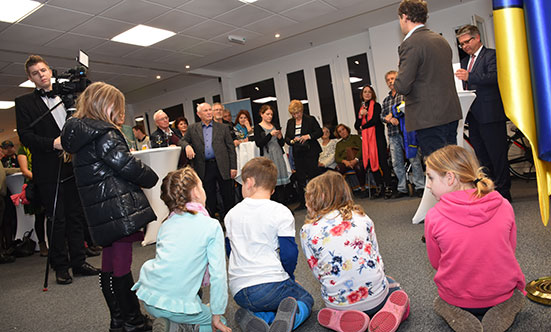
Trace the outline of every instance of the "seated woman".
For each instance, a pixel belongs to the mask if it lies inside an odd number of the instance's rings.
[[[335,151],[335,161],[337,165],[335,169],[339,172],[344,175],[351,173],[353,173],[357,179],[358,186],[351,185],[353,190],[361,190],[362,196],[366,193],[366,189],[365,185],[366,181],[366,175],[365,170],[361,164],[362,152],[362,139],[357,135],[351,135],[349,127],[343,124],[339,124],[336,128],[335,133],[335,137],[342,139],[336,144]]]
[[[251,125],[252,123],[248,110],[240,110],[236,117],[234,128],[234,133],[238,142],[236,145],[237,147],[241,143],[246,142],[250,142],[254,141],[254,131]]]
[[[391,198],[393,194],[391,184],[390,168],[388,164],[387,144],[385,134],[384,126],[380,118],[381,110],[380,104],[376,102],[376,94],[371,86],[367,85],[363,87],[360,99],[363,104],[356,115],[355,127],[362,137],[362,161],[363,166],[366,170],[370,167],[377,186],[377,192],[373,198],[379,198],[384,195],[385,200]]]
[[[318,159],[318,165],[323,172],[329,169],[334,169],[337,165],[335,161],[335,150],[338,139],[331,139],[331,134],[330,130],[327,125],[322,128],[323,133],[322,137],[318,139],[320,145],[322,150]]]
[[[354,203],[351,192],[342,175],[331,170],[309,181],[306,190],[306,204],[308,211],[300,236],[303,251],[314,276],[320,283],[322,296],[326,307],[318,312],[318,322],[323,326],[342,332],[364,332],[368,327],[370,332],[392,332],[397,330],[401,322],[409,316],[409,297],[393,279],[385,274],[383,261],[379,251],[379,247],[373,221],[368,217],[360,206]]]

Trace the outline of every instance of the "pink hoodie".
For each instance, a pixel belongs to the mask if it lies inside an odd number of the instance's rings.
[[[514,212],[510,203],[495,191],[479,199],[472,196],[475,189],[456,191],[442,195],[441,200],[427,213],[425,221],[425,232],[427,252],[431,264],[437,271],[434,278],[440,297],[449,304],[464,308],[482,308],[494,306],[510,298],[515,288],[524,292],[525,278],[515,257],[516,241],[516,228]]]

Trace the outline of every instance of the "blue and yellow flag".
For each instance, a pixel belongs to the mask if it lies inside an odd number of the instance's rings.
[[[533,94],[533,86],[542,83],[534,81],[530,73],[531,59],[529,55],[523,4],[524,0],[493,0],[493,6],[496,50],[498,73],[498,82],[506,114],[511,121],[520,129],[530,142],[532,148],[536,170],[540,211],[543,223],[547,225],[549,218],[549,196],[551,192],[551,163],[539,158],[538,133],[536,126],[536,118],[541,119],[546,117],[545,113],[541,116],[535,114]],[[549,132],[546,136],[539,136],[547,144],[551,139]],[[549,84],[550,76],[542,78]],[[540,122],[539,126],[540,134],[544,132]],[[536,46],[549,48],[549,44]],[[538,14],[543,17],[545,11]],[[549,0],[539,0],[544,3]],[[541,70],[541,68],[532,68],[536,70]],[[532,0],[531,2],[538,2],[538,0]],[[536,11],[540,8],[536,6]],[[548,103],[547,107],[551,107]]]

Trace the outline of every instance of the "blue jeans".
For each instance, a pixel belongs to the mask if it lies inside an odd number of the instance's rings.
[[[405,150],[403,137],[400,135],[389,136],[389,142],[393,168],[398,181],[397,191],[404,193],[407,193],[405,168],[404,153]],[[408,158],[412,166],[412,181],[416,190],[424,189],[424,177],[419,150],[414,158]]]
[[[424,157],[428,157],[431,153],[447,145],[457,145],[457,135],[458,121],[453,121],[453,122],[446,124],[428,128],[416,130],[418,144]]]
[[[249,310],[253,312],[273,312],[277,311],[280,302],[287,297],[292,297],[306,304],[311,312],[314,301],[313,297],[301,286],[291,279],[284,280],[286,281],[268,283],[251,286],[240,290],[234,297],[235,302],[241,307]]]

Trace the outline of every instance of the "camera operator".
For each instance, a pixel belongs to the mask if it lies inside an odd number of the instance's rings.
[[[83,230],[85,221],[81,204],[74,179],[72,165],[63,160],[60,134],[66,120],[67,112],[64,105],[60,104],[51,112],[48,111],[61,101],[61,97],[52,95],[52,72],[46,61],[38,55],[30,55],[25,64],[25,70],[28,77],[37,87],[32,93],[19,97],[15,99],[17,129],[21,143],[29,148],[33,156],[33,177],[40,201],[45,208],[48,219],[48,232],[50,248],[49,252],[51,265],[56,272],[56,283],[61,284],[70,284],[73,280],[67,269],[71,267],[74,276],[86,276],[99,274],[99,270],[89,264],[85,260],[85,252]],[[50,112],[32,126],[32,122],[48,112]],[[51,220],[54,213],[54,202],[56,202],[55,220]],[[56,189],[59,185],[56,201]]]

